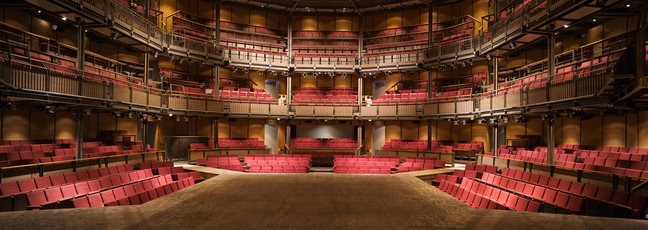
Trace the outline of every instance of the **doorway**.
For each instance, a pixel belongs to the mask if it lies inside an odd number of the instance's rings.
[[[265,83],[265,91],[269,94],[270,94],[272,98],[277,99],[278,99],[278,87],[279,81],[270,80],[266,80]]]
[[[379,126],[372,126],[372,133],[373,141],[372,154],[375,155],[377,150],[381,149],[384,146],[385,142],[385,127],[386,126],[383,125]]]
[[[264,128],[265,128],[265,136],[264,143],[270,150],[270,154],[277,154],[278,142],[277,143],[278,131],[278,125],[270,125],[266,124]]]
[[[490,150],[491,152],[495,150],[501,145],[507,145],[506,132],[506,126],[498,126],[497,140],[494,143],[494,129],[492,125],[488,126],[488,133],[491,144]]]

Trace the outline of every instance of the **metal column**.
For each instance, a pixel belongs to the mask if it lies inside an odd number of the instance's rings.
[[[214,144],[213,148],[218,148],[219,130],[219,118],[217,117],[215,118],[214,119],[214,126],[213,130]]]
[[[552,33],[549,35],[548,44],[548,76],[556,75],[555,74],[555,35],[556,34]]]
[[[497,90],[498,88],[498,71],[499,67],[498,58],[496,57],[492,57],[493,63],[493,79],[492,81],[494,86],[493,90]]]
[[[290,143],[291,132],[290,121],[292,120],[288,119],[286,121],[285,132],[286,136],[286,140],[285,142],[286,146],[290,147],[291,146]],[[286,154],[285,152],[284,154]]]
[[[84,134],[83,136],[84,127],[83,129],[84,123],[84,113],[80,112],[79,111],[76,115],[76,131],[75,135],[76,141],[76,159],[83,159],[83,142],[84,144],[83,138]]]
[[[497,147],[498,141],[498,125],[496,122],[493,126],[493,137],[492,144],[493,142],[492,149],[493,156],[498,156],[498,145]]]
[[[216,101],[218,99],[220,95],[219,94],[220,83],[219,76],[219,69],[220,69],[218,65],[214,64],[213,67],[214,82],[213,87],[213,97]]]
[[[364,24],[364,20],[365,20],[363,16],[359,16],[359,21],[358,40],[358,60],[356,61],[356,65],[360,66],[362,63],[362,58],[364,46],[363,37]]]
[[[143,115],[142,128],[142,146],[143,152],[147,152],[148,150],[147,144],[148,144],[147,140],[148,122],[148,115],[144,116]]]
[[[432,151],[432,120],[428,120],[427,133],[428,134],[427,141],[427,148],[425,148],[429,151]]]
[[[292,59],[292,29],[293,31],[292,24],[292,19],[291,15],[289,15],[287,21],[287,51],[289,59],[289,64],[295,64],[291,61]]]
[[[550,118],[548,119],[547,120],[547,163],[552,165],[555,163],[554,160],[554,145],[555,147],[554,140],[554,120]]]
[[[292,82],[290,74],[289,75],[286,79],[287,88],[286,97],[286,105],[290,106],[291,105],[292,89]]]
[[[361,122],[358,123],[357,134],[357,148],[361,147],[362,145],[363,140],[362,137],[362,126]]]
[[[146,52],[144,54],[144,74],[143,78],[144,82],[144,86],[145,88],[149,86],[150,70],[149,72],[150,64],[150,53]],[[147,93],[146,98],[147,103],[149,100],[149,94]],[[147,3],[148,5],[148,0]]]
[[[220,23],[216,23],[216,25],[214,28],[214,32],[213,36],[217,44],[215,45],[220,46]],[[220,2],[219,2],[215,4],[216,9],[214,10],[215,12],[214,19],[218,22],[220,22]]]
[[[637,61],[633,64],[635,64],[636,68],[636,77],[639,78],[643,78],[644,76],[644,68],[646,59],[645,54],[646,56],[645,46],[646,34],[645,36],[645,16],[640,20],[644,22],[644,23],[641,23],[641,24],[636,31],[635,36],[636,58]]]
[[[362,106],[363,84],[363,79],[362,77],[358,77],[358,106],[360,107]]]
[[[78,94],[82,96],[82,83],[84,74],[85,56],[85,27],[84,25],[85,23],[83,18],[77,20],[78,26],[77,47],[78,47],[77,52],[77,59],[76,66],[80,73],[78,88]]]

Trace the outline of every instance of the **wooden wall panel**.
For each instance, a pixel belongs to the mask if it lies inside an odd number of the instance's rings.
[[[200,17],[210,19],[214,19],[215,14],[214,12],[215,8],[215,4],[213,2],[203,1],[198,1],[197,6],[197,15]]]
[[[335,87],[351,87],[351,82],[353,78],[349,76],[348,76],[345,78],[344,78],[340,75],[336,75],[335,78]]]
[[[429,24],[429,12],[427,8],[421,8],[419,11],[419,24]]]
[[[414,124],[413,121],[402,121],[401,128],[401,138],[405,140],[417,140],[419,139],[418,134],[418,124]]]
[[[100,113],[99,116],[98,130],[100,131],[105,130],[116,130],[117,127],[116,122],[116,118],[106,113]]]
[[[385,142],[388,142],[394,139],[401,139],[401,129],[400,122],[398,121],[385,121]]]
[[[473,132],[472,131],[472,125],[470,124],[466,124],[468,125],[460,125],[458,126],[459,130],[459,142],[468,142],[472,141],[473,137],[472,136]]]
[[[411,9],[413,10],[409,10],[402,12],[403,26],[412,26],[419,25],[420,23],[420,13],[419,9]]]
[[[301,16],[301,20],[300,24],[301,28],[300,30],[317,30],[317,25],[318,27],[317,20],[317,16]]]
[[[251,71],[249,74],[249,79],[251,80],[263,89],[265,89],[265,76],[269,73],[265,72],[259,75],[256,71]]]
[[[403,12],[392,12],[386,14],[386,28],[394,28],[403,27]]]
[[[378,30],[385,29],[386,27],[386,21],[385,14],[378,14],[373,16],[373,30]]]
[[[165,116],[161,120],[157,122],[157,136],[156,141],[158,150],[164,150],[164,137],[167,136],[173,136],[174,134],[174,122],[175,122],[171,117]]]
[[[249,122],[248,134],[247,138],[257,138],[260,140],[264,140],[265,136],[265,120],[259,119],[250,119]]]
[[[474,123],[472,125],[473,129],[472,130],[472,140],[475,141],[482,141],[484,144],[484,149],[489,149],[490,147],[490,141],[488,135],[488,126],[486,125],[481,125]]]
[[[515,136],[518,135],[525,135],[525,124],[514,122],[508,122],[506,125],[506,139],[515,139]]]
[[[354,31],[353,24],[353,18],[351,17],[336,17],[335,20],[335,30],[340,31]]]
[[[360,26],[359,22],[360,24],[359,20],[359,17],[353,17],[352,24],[353,22],[353,31],[359,31],[360,29],[359,24]]]
[[[270,28],[278,29],[281,27],[279,26],[281,19],[280,21],[279,14],[268,12],[267,11],[267,15],[266,26]]]
[[[61,111],[61,112],[56,113],[56,122],[54,128],[55,132],[53,137],[49,137],[48,139],[72,139],[76,138],[76,117],[70,113]],[[87,115],[84,122],[90,122]],[[49,125],[44,125],[48,128],[54,124]],[[34,126],[34,122],[30,125]],[[94,137],[98,136],[95,133]]]
[[[452,139],[451,132],[452,123],[451,122],[441,121],[437,121],[437,127],[436,131],[437,135],[437,140],[450,140]]]
[[[335,29],[335,17],[325,16],[321,16],[317,18],[318,24],[318,30],[323,31],[334,31]]]
[[[236,119],[236,121],[234,121],[230,122],[230,126],[233,127],[238,127],[236,128],[230,128],[230,138],[246,138],[248,135],[248,129],[249,131],[248,123],[249,119]]]
[[[173,135],[176,136],[189,136],[188,122],[182,121],[175,121],[174,119],[173,124]]]
[[[250,20],[249,22],[250,17],[248,9],[234,6],[232,6],[232,11],[231,16],[232,18],[232,22],[236,23],[249,24]]]
[[[595,146],[597,145],[601,145],[603,141],[603,137],[602,133],[603,131],[602,126],[603,122],[602,117],[593,117],[595,118],[585,121],[581,121],[580,125],[581,133],[581,145],[591,145]]]
[[[287,26],[288,20],[287,21],[288,16],[281,14],[279,16],[279,29],[286,30],[287,30]],[[296,28],[300,28],[298,27],[293,27],[293,29]]]
[[[626,115],[626,120],[627,118],[626,125],[626,147],[637,147],[638,145],[638,139],[639,139],[637,135],[638,127],[638,114],[634,113],[635,114],[630,114]]]
[[[326,88],[335,87],[335,81],[334,79],[329,77],[330,76],[324,76],[322,77],[318,77],[317,80],[317,87],[322,88]]]
[[[193,119],[191,119],[187,122],[184,123],[187,125],[187,135],[192,136],[197,136],[197,120]]]
[[[231,22],[232,20],[232,11],[231,6],[223,4],[221,4],[220,7],[220,20],[223,21]],[[167,15],[166,13],[165,15]]]
[[[291,20],[293,30],[301,30],[301,17],[299,16],[292,16],[292,22]]]
[[[601,144],[605,146],[624,147],[626,146],[626,116],[614,116],[610,117],[603,117],[602,136],[603,140],[602,140]]]
[[[266,27],[266,14],[264,11],[254,10],[250,10],[250,24],[252,25]]]
[[[450,4],[446,4],[448,5],[442,5],[438,7],[437,17],[435,22],[444,22],[452,20],[452,5]]]
[[[428,122],[426,121],[421,121],[418,125],[418,140],[427,140],[428,138]]]
[[[125,130],[130,134],[136,134],[137,132],[137,119],[135,118],[117,118],[117,125],[116,129],[119,130]]]
[[[526,134],[524,135],[538,135],[542,136],[543,135],[544,125],[543,121],[541,119],[535,118],[531,118],[526,124]]]
[[[297,86],[298,87],[317,87],[317,79],[311,76],[306,76],[308,77],[298,77],[299,79],[299,85],[293,85],[293,88]]]
[[[563,126],[562,125],[563,133],[562,131],[563,139],[562,144],[581,144],[581,132],[580,121],[575,119],[562,118]],[[596,124],[600,126],[600,122]]]
[[[643,148],[648,148],[648,141],[645,141],[648,136],[648,111],[641,111],[637,113],[637,129],[638,147]]]
[[[33,140],[54,139],[56,127],[54,126],[57,124],[56,120],[57,116],[60,117],[65,117],[66,114],[71,114],[64,111],[62,111],[56,114],[47,114],[37,110],[31,106],[29,116],[29,139]],[[73,121],[72,130],[75,130],[76,125]]]
[[[190,12],[191,14],[190,1],[184,0],[179,0],[181,1],[176,1],[176,10],[180,10],[186,12]]]
[[[229,129],[230,131],[230,123],[227,118],[219,118],[218,129],[218,134],[219,138],[228,138],[232,137],[230,135]]]
[[[628,29],[632,30],[636,29],[634,27],[632,28],[628,28],[628,26],[627,19],[623,17],[618,17],[614,19],[604,23],[604,29],[605,37],[603,38],[611,38],[619,35],[625,33]]]

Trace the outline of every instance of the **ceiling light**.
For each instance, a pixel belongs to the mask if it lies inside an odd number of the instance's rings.
[[[595,18],[591,20],[594,22],[596,22],[598,20]]]
[[[41,10],[38,10],[38,13],[41,13]]]
[[[170,116],[172,116],[171,112],[169,115]]]
[[[568,28],[570,26],[567,24],[563,26],[565,27],[563,28]]]
[[[68,17],[64,16],[63,15],[62,20],[66,21],[68,19],[66,18]]]
[[[628,4],[625,6],[629,8],[630,6],[630,4]]]

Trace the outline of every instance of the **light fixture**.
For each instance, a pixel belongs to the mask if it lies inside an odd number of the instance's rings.
[[[627,4],[626,7],[628,8],[632,5],[629,4]]]
[[[347,73],[342,73],[342,77],[345,78],[347,77]]]
[[[307,73],[302,73],[302,75],[304,78],[307,77]]]
[[[388,71],[384,73],[389,76],[390,75],[392,75],[392,72],[391,71]]]
[[[314,78],[317,78],[318,77],[318,73],[314,73],[312,74]]]
[[[169,115],[170,117],[173,116],[170,112]]]
[[[372,73],[372,78],[376,78],[377,74],[376,73]]]
[[[67,19],[68,18],[64,15],[62,18],[62,20],[66,21]]]
[[[278,117],[277,119],[278,121],[282,119]]]
[[[42,107],[44,113],[50,114],[54,114],[55,112],[56,107],[51,105],[47,105],[47,106]]]
[[[400,75],[404,75],[406,71],[404,70],[399,70],[399,73]]]
[[[38,10],[39,15],[41,12],[41,10]]]
[[[199,63],[200,67],[203,67],[204,63],[204,60],[200,60]]]
[[[487,55],[487,60],[491,60],[492,59],[492,55],[490,53],[487,53],[486,57]]]
[[[593,18],[592,21],[595,22],[598,20],[595,18]]]
[[[239,69],[238,68],[237,66],[233,66],[232,69],[233,72],[235,72]]]
[[[249,69],[247,68],[245,68],[244,71],[245,74],[249,74]]]
[[[411,75],[409,76],[414,76],[416,72],[417,71],[413,70],[412,71],[411,70],[409,74]]]
[[[178,65],[179,64],[183,64],[185,60],[184,58],[180,58]]]
[[[117,32],[113,31],[111,33],[111,38],[114,40],[118,40],[119,36],[119,34]]]
[[[371,122],[373,120],[370,119],[367,121]]]
[[[277,75],[277,72],[275,71],[271,71],[272,76],[273,75]]]
[[[570,26],[567,24],[566,24],[562,27],[567,28]]]
[[[365,78],[367,77],[367,73],[362,73],[362,77]]]
[[[283,75],[287,77],[288,75],[289,77],[289,73],[287,72],[283,72]]]
[[[133,118],[135,116],[135,112],[131,111],[129,112],[125,115],[129,118]]]
[[[516,41],[513,41],[509,43],[509,48],[511,49],[515,49],[516,45]]]
[[[259,74],[263,74],[264,71],[262,70],[258,70],[257,73]]]

